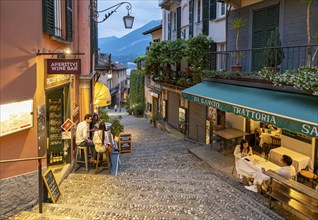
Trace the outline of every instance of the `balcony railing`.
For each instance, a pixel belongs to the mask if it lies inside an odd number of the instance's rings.
[[[317,51],[318,45],[311,45],[309,46],[305,45],[303,46],[293,46],[277,47],[257,48],[240,50],[226,51],[222,51],[210,52],[208,55],[208,69],[213,70],[230,72],[233,66],[241,66],[240,72],[256,72],[265,67],[269,67],[276,68],[280,72],[284,72],[287,70],[291,70],[296,69],[299,67],[308,65],[317,66],[318,62],[318,56]],[[308,50],[310,47],[311,55],[308,55]],[[309,60],[313,60],[310,63]]]

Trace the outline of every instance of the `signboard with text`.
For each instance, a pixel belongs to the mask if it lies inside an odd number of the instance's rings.
[[[61,128],[65,131],[69,131],[74,124],[70,119],[67,119],[61,126]]]
[[[46,62],[47,74],[80,74],[81,72],[81,60],[79,59],[46,59]]]

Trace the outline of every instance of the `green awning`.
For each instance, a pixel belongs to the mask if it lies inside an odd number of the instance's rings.
[[[287,129],[293,132],[300,133],[311,137],[318,138],[318,97],[306,95],[281,92],[254,88],[209,82],[203,82],[182,91],[182,97],[190,101],[215,108],[258,121],[277,126],[277,127]]]

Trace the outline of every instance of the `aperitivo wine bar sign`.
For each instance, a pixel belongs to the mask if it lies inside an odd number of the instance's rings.
[[[81,60],[79,59],[46,59],[46,63],[47,73],[50,74],[80,74],[81,72]]]

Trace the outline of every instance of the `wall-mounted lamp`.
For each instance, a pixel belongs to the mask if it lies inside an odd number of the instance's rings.
[[[93,18],[94,22],[99,23],[101,23],[107,20],[120,6],[124,4],[128,4],[126,7],[128,13],[126,17],[125,15],[123,18],[124,24],[126,29],[131,29],[133,25],[134,17],[130,15],[131,9],[132,9],[132,5],[128,2],[123,2],[119,3],[110,7],[100,11],[93,11]],[[100,21],[98,21],[98,18],[101,13],[105,13],[104,18]],[[108,10],[112,10],[111,11],[106,14],[106,10],[107,12]],[[96,8],[96,6],[92,8]]]
[[[72,51],[70,48],[64,48],[64,49],[60,47],[59,47],[55,49],[51,52],[46,52],[46,50],[44,47],[43,52],[40,52],[40,50],[37,51],[36,56],[45,55],[51,55],[53,58],[53,55],[57,55],[60,58],[65,58],[65,55],[85,55],[85,53],[73,52]]]

